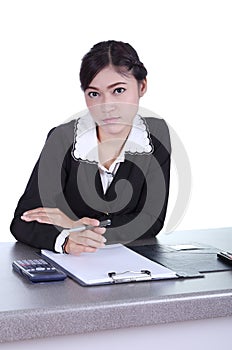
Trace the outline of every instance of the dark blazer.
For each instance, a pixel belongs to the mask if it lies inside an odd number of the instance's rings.
[[[110,186],[104,195],[97,163],[76,159],[73,155],[74,133],[76,122],[75,120],[52,129],[49,134],[39,159],[34,168],[24,193],[18,203],[11,225],[11,232],[17,240],[38,248],[54,250],[55,241],[63,228],[51,225],[34,222],[27,223],[20,218],[23,212],[39,207],[57,207],[73,219],[78,220],[78,218],[87,217],[96,218],[100,220],[110,218],[112,222],[105,235],[108,243],[119,243],[129,244],[140,239],[148,239],[155,236],[162,229],[165,218],[168,200],[170,169],[170,156],[171,148],[168,127],[163,119],[153,118],[144,118],[154,149],[150,154],[125,153],[125,162],[121,163],[119,168]]]

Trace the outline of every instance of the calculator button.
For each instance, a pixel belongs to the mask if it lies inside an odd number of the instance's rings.
[[[35,264],[40,265],[41,265],[41,264],[40,260],[36,259],[34,261]]]
[[[36,267],[36,269],[34,270],[39,271],[43,271],[47,270],[43,267]]]
[[[28,260],[22,260],[21,263],[25,265],[26,266],[30,265],[29,264]],[[20,263],[21,262],[19,262],[19,263]]]
[[[42,264],[45,265],[49,265],[48,264],[45,260],[39,259],[41,260],[37,260]]]

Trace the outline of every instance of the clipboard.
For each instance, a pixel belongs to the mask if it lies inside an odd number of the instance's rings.
[[[104,285],[133,282],[152,281],[167,279],[173,279],[181,277],[170,269],[139,254],[120,244],[115,244],[98,250],[94,253],[83,253],[79,256],[55,253],[47,250],[41,250],[41,255],[46,259],[53,263],[65,271],[67,275],[83,286],[91,286]]]

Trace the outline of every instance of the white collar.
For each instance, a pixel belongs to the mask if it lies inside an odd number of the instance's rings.
[[[98,152],[98,143],[96,129],[96,125],[90,113],[85,114],[87,115],[82,116],[77,119],[75,124],[74,141],[72,154],[75,160],[80,160],[92,163],[99,163]],[[154,148],[150,135],[149,129],[147,124],[144,118],[137,114],[134,119],[132,127],[130,133],[126,142],[118,158],[117,157],[117,162],[123,162],[125,158],[125,153],[134,154],[150,154],[153,152]]]

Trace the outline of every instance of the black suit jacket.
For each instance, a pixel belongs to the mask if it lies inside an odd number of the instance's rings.
[[[39,207],[58,207],[70,217],[76,220],[85,216],[103,220],[110,217],[112,224],[105,234],[108,243],[119,243],[129,244],[138,240],[144,240],[152,238],[162,229],[165,218],[168,200],[170,169],[170,156],[171,148],[168,127],[163,119],[153,118],[144,118],[147,126],[154,149],[151,154],[125,154],[125,161],[121,163],[115,177],[104,195],[97,163],[74,158],[72,154],[75,124],[75,120],[54,128],[49,134],[39,159],[34,168],[24,193],[18,203],[11,225],[11,232],[17,240],[38,248],[54,250],[55,241],[63,228],[51,225],[34,222],[28,223],[20,219],[23,212]]]

